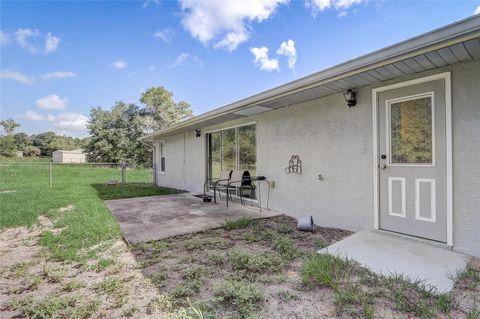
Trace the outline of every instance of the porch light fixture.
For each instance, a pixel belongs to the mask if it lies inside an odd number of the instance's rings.
[[[343,93],[343,95],[347,103],[348,108],[349,107],[352,107],[356,105],[356,92],[351,89],[348,89],[347,91]]]
[[[198,129],[196,129],[195,132],[197,138],[201,136],[201,131]]]

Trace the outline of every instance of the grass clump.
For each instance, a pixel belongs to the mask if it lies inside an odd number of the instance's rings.
[[[244,228],[250,225],[253,221],[252,219],[246,217],[242,217],[238,219],[226,219],[224,222],[224,227],[229,230]]]
[[[101,292],[107,295],[113,299],[115,308],[119,308],[128,302],[128,291],[120,278],[113,276],[106,278],[101,282],[94,287],[95,291]]]
[[[183,280],[181,284],[176,287],[170,294],[174,301],[179,298],[182,298],[191,296],[202,288],[206,281],[206,277],[209,273],[208,269],[202,266],[194,265],[196,266],[191,267],[184,272],[182,276]]]
[[[304,260],[301,271],[301,277],[303,285],[310,287],[317,286],[321,286],[333,288],[337,288],[351,267],[349,263],[341,258],[340,257],[326,254],[313,253]]]
[[[225,263],[226,259],[225,255],[224,253],[214,252],[209,252],[207,255],[207,264],[217,266],[221,266]]]
[[[236,308],[242,318],[250,316],[252,312],[258,309],[265,298],[264,292],[261,288],[254,284],[243,281],[228,280],[230,281],[225,281],[214,288],[214,295],[217,299],[220,302]]]
[[[64,296],[50,295],[48,297],[42,300],[35,300],[31,298],[27,298],[19,302],[13,307],[16,309],[20,309],[26,317],[34,319],[53,318],[63,318],[82,319],[91,317],[97,310],[100,304],[98,301],[80,302],[85,297],[78,295]]]
[[[160,287],[164,285],[164,281],[168,278],[167,274],[164,272],[160,272],[153,274],[148,277],[151,281],[152,283],[158,287]]]
[[[273,249],[278,252],[281,256],[288,260],[291,260],[298,256],[298,252],[297,247],[294,242],[293,240],[288,237],[282,236],[277,236],[277,237],[273,239],[272,246],[273,244]]]
[[[112,259],[106,258],[103,258],[99,259],[96,266],[95,265],[95,270],[98,272],[100,272],[106,269],[114,264],[116,262]]]
[[[66,292],[72,292],[79,289],[87,287],[86,286],[86,284],[84,282],[72,280],[64,285],[61,290],[61,291]]]
[[[194,250],[217,249],[226,249],[232,246],[232,244],[230,241],[220,237],[206,237],[208,238],[190,239],[185,241],[184,244],[185,249],[190,251]]]
[[[229,256],[229,260],[232,266],[235,270],[246,271],[250,273],[263,273],[268,271],[272,272],[281,270],[283,266],[283,262],[281,258],[275,254],[269,253],[258,253],[254,254],[250,253],[240,250],[233,250]]]

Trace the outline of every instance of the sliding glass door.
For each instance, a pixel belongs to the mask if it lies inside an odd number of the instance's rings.
[[[208,148],[208,177],[214,179],[219,178],[221,170],[248,170],[251,176],[256,176],[256,125],[246,125],[214,132],[207,134]]]

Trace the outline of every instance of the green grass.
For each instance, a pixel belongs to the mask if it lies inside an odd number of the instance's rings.
[[[46,230],[42,235],[41,244],[45,245],[52,253],[53,258],[61,260],[83,260],[94,255],[88,248],[113,238],[118,238],[120,234],[119,226],[103,202],[101,198],[115,198],[144,196],[168,193],[166,189],[156,187],[151,184],[151,171],[143,168],[126,170],[127,185],[124,189],[120,186],[107,188],[97,186],[113,179],[121,180],[121,170],[117,168],[76,164],[68,165],[53,165],[53,188],[49,187],[49,165],[44,163],[31,164],[0,162],[0,229],[9,227],[22,226],[29,226],[35,224],[39,215],[46,214],[53,218],[56,222],[56,226],[64,228],[58,235]],[[71,210],[63,212],[58,212],[58,208],[73,206]],[[6,190],[10,192],[1,192]]]
[[[120,185],[114,187],[108,186],[104,183],[102,184],[97,184],[93,185],[97,192],[100,199],[104,200],[108,200],[126,198],[140,197],[173,194],[177,192],[172,189],[164,187],[157,187],[150,183],[129,183],[124,186]]]
[[[250,225],[253,221],[252,219],[246,217],[242,217],[238,219],[226,219],[224,222],[224,227],[229,230],[244,228]]]

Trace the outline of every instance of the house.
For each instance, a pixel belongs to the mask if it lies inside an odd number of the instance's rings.
[[[73,150],[57,150],[52,153],[52,158],[53,162],[62,163],[85,163],[86,161],[86,154],[82,152],[85,151],[82,149],[77,149]]]
[[[23,158],[23,152],[21,151],[16,151],[15,154],[16,157],[19,158]]]
[[[477,15],[460,21],[238,101],[184,121],[163,130],[144,136],[142,140],[154,142],[155,184],[202,193],[205,178],[218,178],[221,169],[247,169],[253,175],[265,176],[272,185],[269,196],[270,207],[295,217],[313,215],[316,224],[354,230],[379,230],[427,240],[463,253],[480,257],[480,17]],[[292,156],[296,154],[302,163],[302,173],[286,169]],[[266,205],[266,196],[261,195],[262,205]]]

